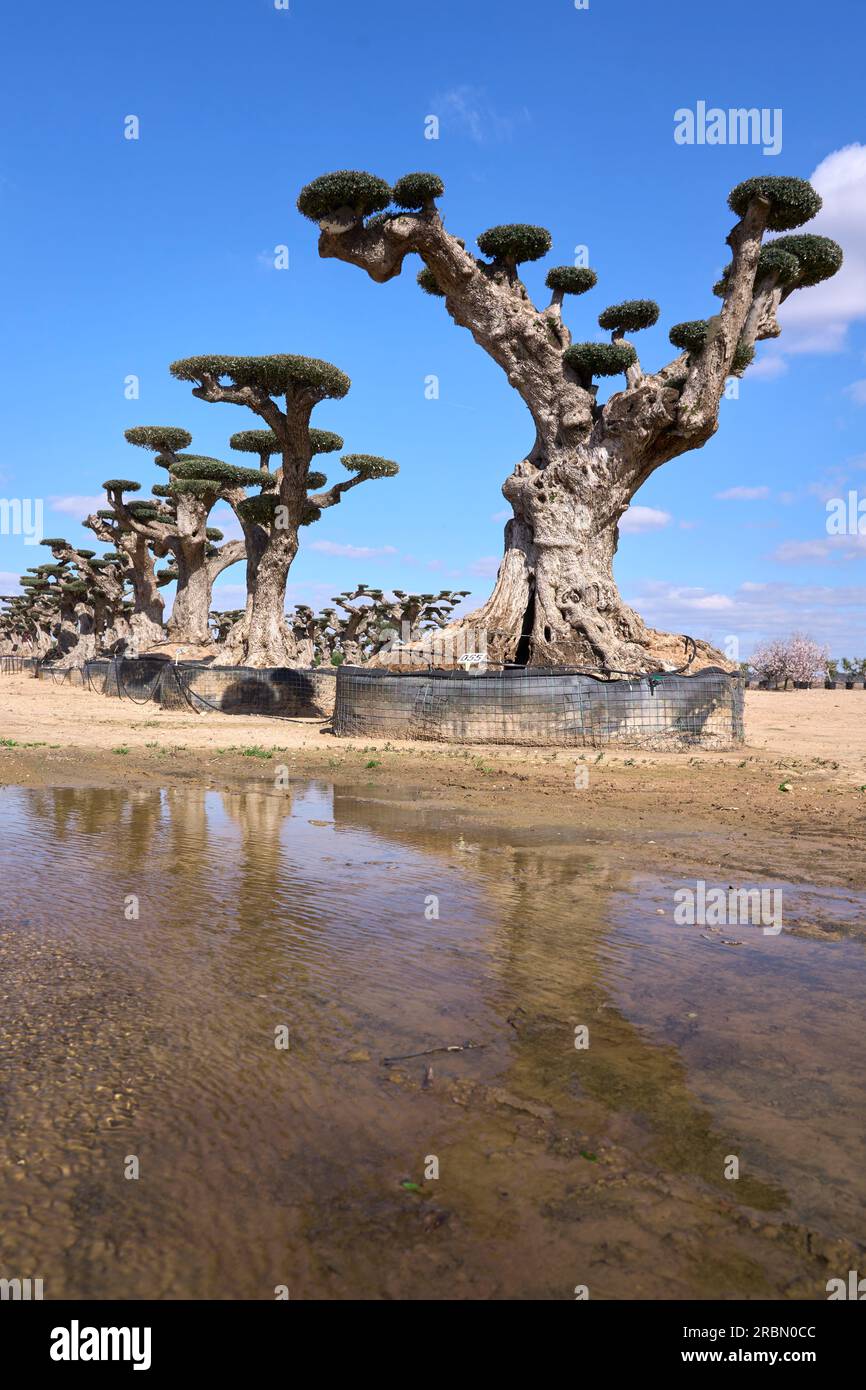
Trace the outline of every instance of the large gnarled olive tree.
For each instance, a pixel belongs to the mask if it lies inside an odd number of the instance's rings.
[[[716,290],[723,300],[720,312],[707,320],[677,325],[669,336],[681,353],[660,370],[645,373],[627,334],[652,326],[660,311],[651,300],[634,300],[607,308],[597,319],[612,341],[573,343],[562,314],[564,298],[585,293],[597,282],[592,269],[562,265],[547,272],[550,304],[537,309],[518,274],[518,265],[544,257],[551,245],[546,229],[521,223],[493,227],[477,238],[482,260],[445,229],[435,201],[445,190],[436,174],[409,174],[392,187],[371,174],[342,170],[313,180],[300,194],[298,209],[320,226],[319,255],[357,265],[379,284],[400,275],[406,255],[417,253],[425,263],[418,279],[423,290],[442,297],[448,312],[500,366],[529,409],[536,429],[532,449],[514,468],[501,489],[514,510],[505,532],[505,552],[491,598],[463,622],[485,628],[490,657],[541,664],[573,664],[613,672],[637,673],[681,664],[688,646],[682,637],[651,630],[620,596],[612,570],[621,519],[636,492],[660,465],[707,442],[717,428],[719,407],[728,377],[744,372],[757,340],[778,336],[777,308],[793,291],[834,275],[843,260],[840,248],[827,238],[804,234],[781,237],[761,247],[765,230],[788,231],[811,219],[822,200],[806,181],[784,177],[758,177],[736,186],[728,201],[738,220],[727,238],[732,260]],[[624,374],[625,386],[600,405],[596,379]],[[705,644],[699,644],[693,668],[723,659]]]

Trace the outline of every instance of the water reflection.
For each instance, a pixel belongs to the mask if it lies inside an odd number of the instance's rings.
[[[419,802],[367,798],[311,781],[277,792],[5,788],[0,795],[0,842],[3,851],[0,1196],[0,1274],[43,1277],[47,1296],[269,1298],[281,1283],[296,1297],[567,1297],[580,1281],[597,1297],[807,1296],[821,1291],[820,1241],[849,1241],[862,1227],[864,1183],[857,1168],[864,1056],[858,1021],[866,1001],[862,948],[847,942],[752,939],[738,956],[664,921],[671,886],[633,875],[616,843],[578,843],[563,833],[492,829]],[[469,1041],[481,1046],[384,1068],[380,1059]],[[729,1155],[741,1157],[739,1181],[724,1178]],[[590,1047],[575,1050],[574,1029],[589,1027]],[[137,1181],[123,1176],[131,1154],[141,1163]],[[274,1047],[276,1030],[288,1029],[289,1050]],[[441,1176],[423,1179],[432,1156]]]

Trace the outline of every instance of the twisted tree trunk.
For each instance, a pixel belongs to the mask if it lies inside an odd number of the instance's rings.
[[[481,608],[414,647],[420,664],[451,634],[458,650],[469,627],[494,659],[585,666],[612,672],[635,673],[681,665],[691,648],[684,636],[655,632],[623,601],[613,576],[619,522],[638,489],[661,464],[706,442],[716,429],[719,403],[742,335],[769,336],[773,330],[771,292],[752,293],[769,203],[756,196],[728,238],[733,257],[724,304],[709,341],[700,353],[682,354],[657,374],[644,376],[638,362],[628,370],[626,388],[599,407],[595,388],[562,359],[572,339],[561,317],[562,293],[555,292],[548,308],[537,310],[512,266],[479,262],[444,228],[437,209],[378,217],[367,226],[348,209],[322,223],[318,253],[360,266],[380,284],[399,274],[406,254],[419,253],[435,280],[449,313],[499,364],[532,413],[537,436],[531,453],[517,464],[502,489],[515,514],[506,528],[505,552],[492,595]],[[692,670],[708,664],[729,665],[723,656],[705,643],[697,643]],[[395,665],[394,653],[375,657],[376,664]],[[401,650],[399,665],[413,656]]]

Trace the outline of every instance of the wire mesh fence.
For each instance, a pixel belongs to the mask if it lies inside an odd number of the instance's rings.
[[[691,746],[726,748],[744,741],[742,678],[712,667],[692,675],[660,673],[633,679],[605,680],[567,669],[521,668],[490,673],[447,671],[399,674],[356,667],[339,668],[333,731],[339,736],[370,736],[456,742],[603,747],[616,744],[653,749],[673,749]]]
[[[38,673],[39,679],[50,682],[56,686],[83,687],[87,684],[83,665],[58,666],[47,663],[41,663]]]
[[[333,710],[336,692],[336,668],[317,669],[271,668],[261,669],[241,667],[180,665],[172,668],[173,678],[166,674],[159,696],[163,708],[175,709],[190,708],[226,713],[289,718],[329,718]]]
[[[273,668],[263,669],[170,662],[164,658],[129,658],[113,660],[94,660],[85,664],[85,680],[88,688],[99,693],[142,704],[153,701],[165,709],[288,718],[330,718],[334,706],[336,687],[336,668],[311,669]]]
[[[0,659],[0,674],[20,674],[33,671],[40,666],[39,658],[27,658],[14,655],[2,655]]]

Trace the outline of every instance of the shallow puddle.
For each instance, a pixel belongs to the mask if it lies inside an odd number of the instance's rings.
[[[0,904],[0,1277],[43,1278],[46,1298],[273,1298],[281,1285],[294,1297],[569,1298],[584,1284],[592,1297],[823,1297],[826,1278],[846,1275],[864,1234],[863,1114],[866,954],[849,930],[866,919],[863,894],[784,885],[784,931],[675,925],[675,883],[633,872],[625,845],[564,833],[492,829],[421,802],[366,797],[313,781],[275,792],[4,788],[0,795],[3,889]]]

